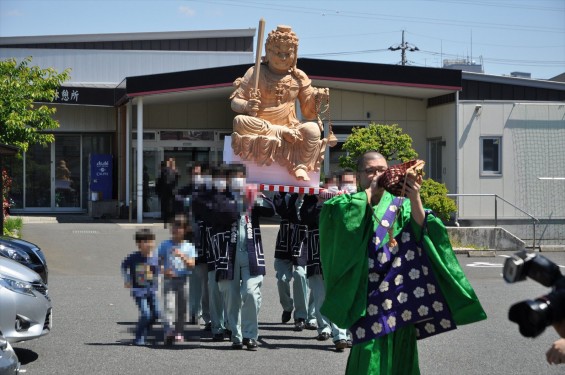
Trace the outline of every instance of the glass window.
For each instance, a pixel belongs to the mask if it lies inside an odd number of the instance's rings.
[[[51,206],[50,178],[51,174],[50,170],[51,166],[51,149],[50,145],[44,146],[36,144],[30,145],[26,153],[25,158],[25,203],[26,207],[42,207],[47,208]]]
[[[11,209],[19,209],[23,208],[23,170],[23,163],[21,157],[4,156],[2,161],[4,169],[7,171],[9,178],[11,178],[12,182],[11,188],[8,193],[8,198],[11,203]]]
[[[343,143],[341,142],[335,146],[331,148],[330,149],[330,154],[329,158],[330,164],[330,173],[332,173],[336,172],[340,170],[339,161],[340,156],[344,156],[348,153],[346,151],[342,149]]]
[[[156,138],[155,132],[143,132],[143,140],[155,140]],[[132,140],[137,140],[137,132],[132,132]]]
[[[55,135],[55,207],[80,207],[81,177],[80,140],[80,135]]]
[[[196,140],[205,141],[214,140],[214,131],[192,130],[188,131],[160,131],[160,140],[183,140],[198,141]]]
[[[481,143],[480,141],[481,151],[481,162],[480,160],[481,171],[480,171],[482,175],[502,175],[501,166],[501,137],[481,137]]]
[[[428,140],[428,177],[437,182],[442,182],[442,147],[445,143],[440,138]]]

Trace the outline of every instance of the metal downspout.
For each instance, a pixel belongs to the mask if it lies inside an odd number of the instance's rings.
[[[455,167],[456,183],[455,188],[456,194],[460,194],[460,185],[459,180],[460,182],[459,169],[460,156],[459,141],[459,112],[460,108],[459,101],[459,91],[455,91],[455,138],[456,162]],[[459,228],[458,217],[459,219],[459,214],[460,200],[457,196],[457,210],[455,214],[455,225]]]

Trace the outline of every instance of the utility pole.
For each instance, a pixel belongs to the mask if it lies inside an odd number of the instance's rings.
[[[402,42],[400,45],[390,46],[388,49],[392,51],[401,50],[401,65],[405,65],[407,64],[406,55],[406,50],[413,52],[415,51],[419,51],[418,47],[414,45],[410,44],[406,42],[404,36],[405,30],[402,30]]]

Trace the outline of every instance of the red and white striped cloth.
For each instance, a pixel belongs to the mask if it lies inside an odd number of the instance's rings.
[[[279,185],[259,184],[259,190],[264,191],[270,191],[281,192],[294,193],[305,194],[318,195],[324,199],[328,199],[341,194],[345,193],[345,191],[330,192],[323,188],[317,187],[300,187],[284,185]]]
[[[319,194],[320,192],[326,190],[318,187],[302,187],[283,185],[259,184],[259,190],[266,191],[285,192],[289,193],[310,194]]]

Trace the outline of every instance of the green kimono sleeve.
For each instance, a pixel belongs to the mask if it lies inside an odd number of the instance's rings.
[[[423,228],[416,224],[411,217],[411,208],[409,199],[405,199],[397,222],[401,227],[410,223],[414,234],[417,239],[421,239],[424,249],[431,263],[432,269],[436,279],[450,309],[454,320],[457,325],[463,325],[486,319],[486,315],[471,285],[465,275],[453,251],[446,228],[440,219],[432,214],[427,214]]]
[[[433,215],[427,215],[422,241],[425,250],[431,262],[432,269],[452,313],[453,319],[457,325],[462,325],[471,323],[486,319],[487,317],[471,285],[465,275],[453,251],[446,229],[441,220]]]
[[[365,314],[367,293],[368,269],[367,247],[372,228],[371,212],[367,208],[367,196],[365,192],[352,195],[346,194],[338,196],[326,202],[321,210],[319,231],[320,235],[320,254],[324,275],[324,281],[326,289],[326,297],[320,312],[327,317],[339,327],[349,327]]]

